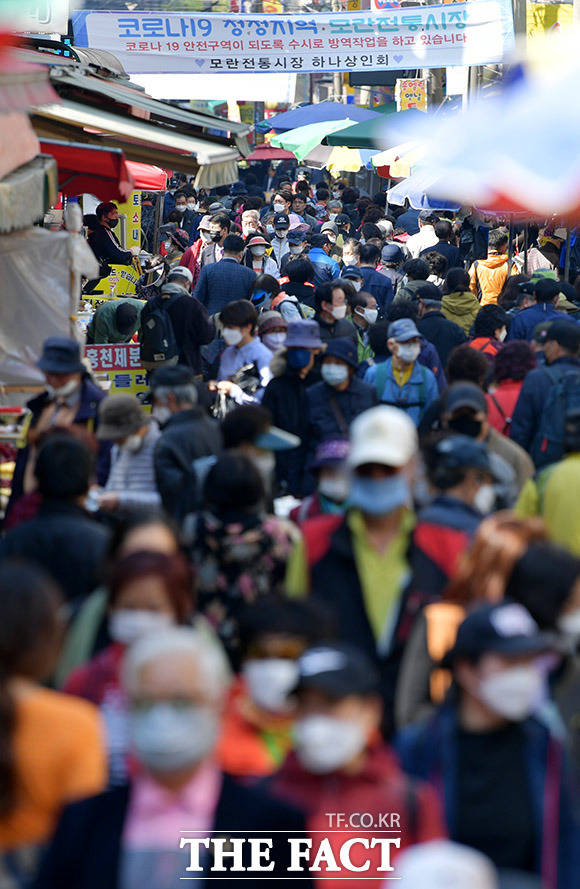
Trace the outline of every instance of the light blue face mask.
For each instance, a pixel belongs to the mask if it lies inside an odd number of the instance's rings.
[[[371,515],[387,515],[399,508],[411,503],[410,492],[407,480],[401,473],[381,479],[365,478],[353,475],[348,501],[350,506],[359,509],[364,513]]]

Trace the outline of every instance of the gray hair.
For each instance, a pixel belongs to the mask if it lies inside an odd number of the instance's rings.
[[[173,627],[147,635],[131,646],[123,661],[122,670],[122,685],[126,692],[131,695],[138,691],[140,686],[140,673],[145,666],[162,658],[169,658],[175,654],[188,654],[202,675],[202,683],[212,700],[218,703],[222,701],[229,687],[230,681],[230,671],[224,651],[209,627],[199,626],[193,627]]]
[[[154,400],[166,403],[171,394],[174,398],[179,405],[190,404],[194,406],[198,403],[198,392],[194,383],[171,386],[163,385],[154,387],[152,391]]]
[[[385,238],[389,239],[393,237],[394,229],[392,222],[390,220],[382,219],[377,224],[382,231]]]
[[[327,202],[327,209],[330,210],[335,210],[339,212],[342,211],[342,206],[343,208],[342,202],[339,200],[332,200]]]

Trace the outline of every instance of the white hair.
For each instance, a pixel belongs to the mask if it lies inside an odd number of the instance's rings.
[[[257,209],[248,209],[243,211],[242,216],[242,221],[244,217],[251,218],[259,222],[260,218],[260,215]]]
[[[202,683],[211,698],[218,703],[222,700],[229,687],[230,679],[230,672],[226,657],[221,645],[208,627],[198,625],[194,628],[186,627],[172,627],[144,637],[131,646],[123,661],[122,672],[122,683],[125,690],[131,695],[140,689],[140,673],[146,665],[163,658],[169,658],[174,654],[189,654],[202,674]]]
[[[382,219],[377,222],[378,227],[382,230],[384,237],[388,239],[392,238],[394,231],[393,225],[391,221],[386,219]]]

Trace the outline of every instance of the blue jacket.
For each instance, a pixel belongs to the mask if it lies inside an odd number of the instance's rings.
[[[511,322],[507,340],[524,340],[531,341],[535,327],[542,322],[556,320],[563,317],[561,312],[557,311],[553,304],[549,303],[539,303],[522,310],[516,314]]]
[[[448,268],[457,267],[462,267],[462,265],[459,248],[450,244],[449,242],[440,240],[434,245],[421,251],[418,257],[423,258],[428,252],[436,252],[441,254],[448,262]]]
[[[346,390],[338,391],[323,381],[310,387],[307,392],[310,421],[310,429],[308,439],[311,450],[315,449],[316,445],[325,438],[342,435],[347,436],[350,425],[355,418],[365,410],[377,404],[377,397],[374,389],[355,376]]]
[[[536,836],[536,871],[544,877],[546,889],[569,889],[580,886],[580,831],[574,814],[569,775],[561,745],[538,720],[530,718],[523,722],[526,770]],[[430,721],[405,728],[396,738],[395,743],[404,771],[417,778],[430,781],[438,788],[442,798],[450,839],[456,834],[456,787],[457,741],[458,721],[455,707],[448,705],[440,709]]]
[[[392,371],[392,358],[381,364],[370,367],[365,374],[364,382],[375,388],[382,388],[382,393],[377,392],[380,402],[393,405],[405,411],[417,427],[427,406],[438,397],[438,389],[434,374],[427,368],[415,361],[410,379],[401,387],[397,384]],[[383,378],[385,380],[384,387],[380,385]]]
[[[232,258],[226,257],[218,262],[203,266],[194,294],[205,307],[210,315],[220,312],[230,302],[243,299],[249,299],[256,276],[254,271],[242,265]]]
[[[510,438],[529,452],[539,428],[542,415],[548,394],[553,382],[550,376],[542,366],[529,372],[524,380],[520,394],[514,410],[510,430]],[[574,370],[580,370],[580,359],[565,356],[557,359],[548,366],[550,370],[557,374]]]
[[[315,287],[327,282],[334,280],[340,276],[340,267],[336,260],[328,256],[322,248],[312,248],[307,255],[314,268],[315,272],[313,283]]]
[[[375,297],[378,306],[383,312],[388,308],[394,297],[394,292],[390,278],[382,274],[372,267],[359,267],[359,271],[363,279],[363,284],[361,290],[370,294]]]

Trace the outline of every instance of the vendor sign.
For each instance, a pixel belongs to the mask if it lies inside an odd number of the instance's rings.
[[[477,65],[501,62],[504,55],[513,45],[513,20],[510,0],[480,0],[471,2],[375,11],[305,15],[252,16],[248,15],[195,15],[184,13],[115,12],[83,10],[73,14],[75,45],[106,49],[117,57],[128,73],[172,72],[205,73],[308,72],[353,71],[442,67],[456,65]]]
[[[133,191],[127,203],[117,203],[120,220],[122,220],[115,232],[122,242],[122,246],[126,249],[141,245],[141,191]],[[135,295],[139,276],[133,266],[111,264],[111,271],[108,277],[101,280],[96,288],[99,292],[116,298],[128,295]]]
[[[85,350],[85,356],[89,361],[94,373],[107,373],[111,381],[110,394],[129,393],[138,395],[148,391],[146,372],[141,363],[139,343],[130,343],[126,344],[104,345],[86,345]]]
[[[422,111],[427,111],[427,83],[425,78],[416,78],[414,79],[398,79],[396,83],[396,98],[398,111],[403,111],[411,109],[416,109]]]

